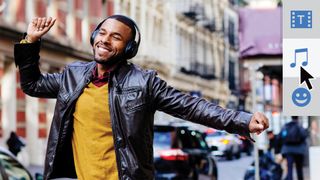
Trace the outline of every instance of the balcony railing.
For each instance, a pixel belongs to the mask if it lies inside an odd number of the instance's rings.
[[[190,68],[188,69],[185,67],[181,67],[180,70],[183,73],[190,75],[195,75],[200,77],[204,79],[211,80],[216,79],[215,73],[214,66],[212,66],[205,64],[197,62],[193,62],[195,63],[190,63]]]

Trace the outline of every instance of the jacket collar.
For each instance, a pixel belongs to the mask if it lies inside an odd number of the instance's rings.
[[[131,63],[127,61],[123,61],[113,70],[115,71],[110,72],[110,80],[114,81],[112,82],[116,84],[122,82],[126,75],[129,71],[132,64]],[[93,71],[97,64],[95,61],[93,61],[89,63],[88,69],[86,75],[86,82],[88,82],[92,80],[93,79],[93,75],[92,71]]]
[[[112,77],[111,80],[116,82],[114,83],[121,83],[130,69],[131,63],[127,61],[123,61],[125,62],[120,63],[114,71],[110,73],[110,77]]]
[[[90,61],[87,67],[88,67],[88,68],[86,72],[84,73],[86,74],[85,77],[85,82],[88,83],[93,79],[93,74],[92,72],[93,70],[96,66],[96,62],[94,61],[91,62]]]

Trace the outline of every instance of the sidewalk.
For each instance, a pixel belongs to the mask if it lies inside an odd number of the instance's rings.
[[[307,166],[303,167],[304,180],[310,180],[310,171],[309,166]],[[296,173],[295,174],[296,176]]]
[[[309,166],[304,166],[303,169],[304,180],[310,180],[310,171]],[[297,179],[297,175],[295,165],[293,168],[293,179]],[[286,172],[284,169],[283,174],[283,176],[281,177],[285,178],[286,176]]]
[[[33,178],[35,178],[35,174],[38,173],[43,174],[43,169],[45,169],[41,166],[31,165],[27,167],[27,168],[31,174]]]

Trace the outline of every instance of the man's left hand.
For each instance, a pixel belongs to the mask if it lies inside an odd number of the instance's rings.
[[[261,112],[258,112],[254,113],[251,120],[250,119],[249,128],[250,133],[255,133],[259,135],[262,131],[266,130],[269,126],[269,121],[267,117],[262,113]]]

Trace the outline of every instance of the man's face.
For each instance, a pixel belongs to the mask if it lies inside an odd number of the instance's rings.
[[[132,36],[132,33],[130,27],[129,27],[123,23],[115,19],[107,19],[101,26],[99,31],[94,40],[93,46],[94,57],[95,61],[101,64],[107,64],[108,62],[122,60],[124,51],[127,43],[131,40]]]

